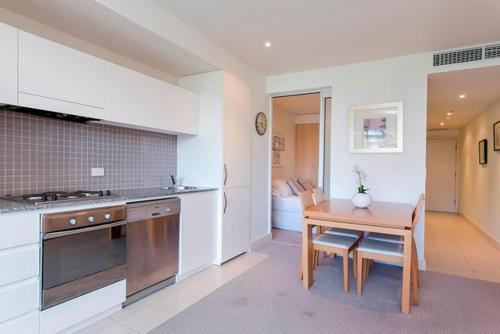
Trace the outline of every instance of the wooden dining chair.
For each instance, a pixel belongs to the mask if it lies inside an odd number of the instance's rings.
[[[357,256],[358,275],[357,278],[357,291],[360,296],[362,293],[362,282],[364,277],[368,277],[365,274],[367,260],[379,260],[396,263],[403,263],[403,259],[404,255],[403,250],[404,243],[392,241],[384,241],[376,239],[369,239],[367,238],[362,241],[356,250]],[[413,289],[413,303],[418,306],[419,300],[419,288],[420,284],[419,280],[418,263],[418,257],[416,251],[416,246],[413,237],[412,248],[411,271],[411,279],[410,279]],[[412,214],[412,233],[415,232],[425,201],[424,195],[422,193]]]
[[[343,259],[343,284],[344,292],[348,293],[349,289],[349,254],[356,248],[359,238],[340,235],[327,234],[318,233],[316,237],[313,240],[313,249],[314,253],[313,260],[313,268],[316,268],[318,261],[320,251],[332,254],[342,255]],[[301,192],[299,195],[304,210],[308,207],[314,204],[313,192]],[[353,268],[354,274],[356,277],[356,255],[353,258]],[[301,262],[301,279],[303,274],[302,261]]]

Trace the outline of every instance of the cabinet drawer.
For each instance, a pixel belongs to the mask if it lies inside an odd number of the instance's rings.
[[[37,243],[29,246],[18,247],[0,251],[0,268],[10,268],[9,270],[0,270],[0,286],[38,276],[39,270],[39,248]]]
[[[14,319],[1,323],[0,324],[0,333],[19,334],[33,334],[39,332],[39,312],[35,311]]]
[[[0,233],[0,250],[12,247],[27,245],[39,242],[40,234],[40,215],[35,212],[30,212],[28,213],[23,213],[1,214],[0,217],[0,225],[2,228],[2,233]]]
[[[39,304],[39,282],[36,278],[5,286],[0,289],[0,322],[11,319],[37,309]]]

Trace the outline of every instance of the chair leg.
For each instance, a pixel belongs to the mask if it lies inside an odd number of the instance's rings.
[[[357,251],[355,250],[353,250],[353,276],[355,280],[357,276]]]
[[[343,259],[343,276],[344,292],[347,293],[349,292],[349,252],[348,250],[344,250],[342,253]]]
[[[362,282],[364,273],[363,272],[363,265],[364,259],[362,258],[362,254],[359,252],[357,252],[357,276],[356,280],[357,286],[356,284],[357,293],[358,295],[362,295]]]
[[[368,259],[363,259],[362,263],[363,271],[362,279],[365,280],[367,279],[368,275]]]
[[[412,262],[411,269],[411,277],[410,281],[412,289],[413,295],[413,304],[415,305],[419,305],[419,297],[418,276],[418,266],[415,266]]]
[[[412,261],[415,267],[416,274],[415,277],[415,283],[417,288],[420,288],[419,270],[418,265],[418,258],[416,246],[415,242],[413,239],[412,246]]]

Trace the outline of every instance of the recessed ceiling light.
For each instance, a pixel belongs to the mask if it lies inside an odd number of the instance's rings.
[[[458,98],[462,99],[466,98],[466,95],[464,94],[462,94],[458,96],[460,97]]]
[[[447,112],[448,117],[449,116],[452,116],[453,112],[451,111]]]
[[[272,46],[270,45],[272,45],[270,41],[266,41],[264,44],[266,48],[267,47],[268,48]]]
[[[444,126],[444,123],[442,122],[441,121],[440,126]]]

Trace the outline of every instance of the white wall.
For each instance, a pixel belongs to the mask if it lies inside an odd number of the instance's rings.
[[[309,124],[320,123],[320,115],[319,113],[317,114],[300,114],[295,116],[295,123],[298,124]]]
[[[416,203],[419,196],[425,189],[425,172],[427,77],[431,64],[431,54],[419,54],[416,55],[337,67],[268,77],[267,84],[267,92],[273,94],[327,87],[331,87],[333,100],[331,154],[332,175],[330,181],[332,197],[349,198],[355,193],[356,181],[352,171],[353,165],[359,165],[364,168],[368,177],[366,183],[374,200]],[[374,103],[390,101],[404,101],[404,152],[389,154],[348,154],[348,106],[357,104]],[[423,217],[416,231],[416,239],[421,266],[424,265],[424,228]]]
[[[500,151],[493,151],[493,131],[492,127],[495,122],[500,120],[500,100],[497,103],[482,113],[460,131],[459,144],[460,159],[459,160],[460,171],[459,176],[459,212],[468,218],[494,239],[500,243],[500,212],[499,208],[500,200]],[[478,161],[478,142],[483,139],[488,139],[488,163],[485,165],[480,165]]]
[[[296,131],[295,114],[273,107],[272,119],[272,129],[273,135],[278,135],[286,137],[286,147],[284,152],[282,152],[283,166],[278,167],[272,166],[272,179],[287,179],[295,177],[295,137]]]

